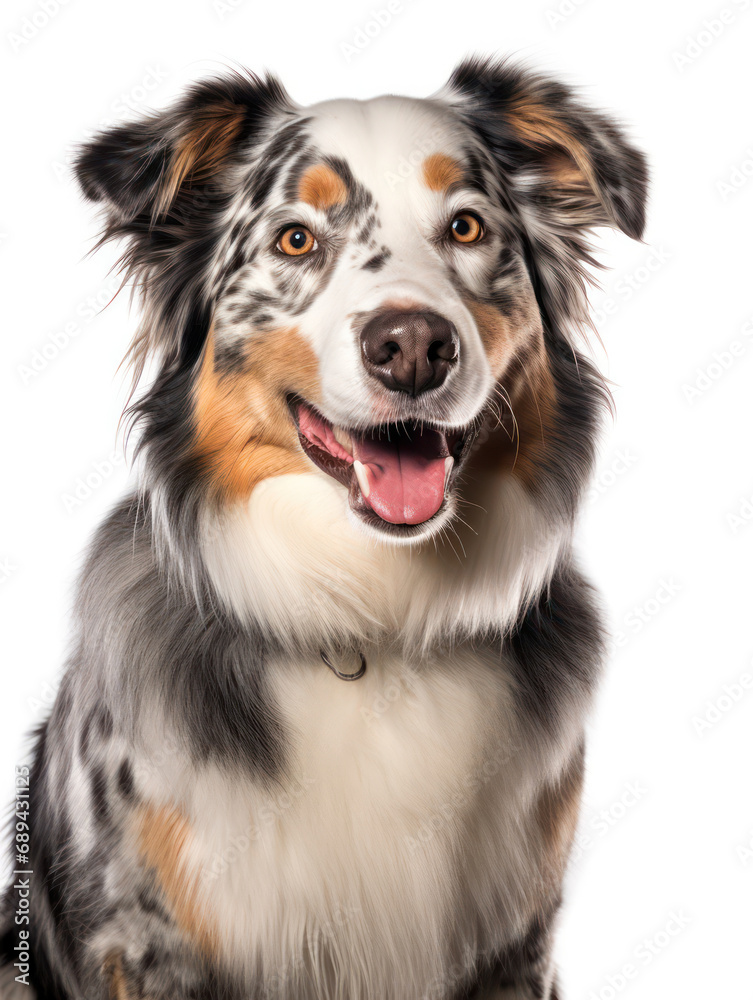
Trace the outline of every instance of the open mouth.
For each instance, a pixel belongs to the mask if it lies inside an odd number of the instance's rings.
[[[437,519],[447,507],[455,479],[474,432],[471,427],[450,430],[426,423],[385,424],[358,431],[335,426],[310,404],[299,399],[292,399],[290,405],[303,450],[314,464],[348,488],[351,507],[363,520],[375,526],[408,536],[419,533],[417,527]]]

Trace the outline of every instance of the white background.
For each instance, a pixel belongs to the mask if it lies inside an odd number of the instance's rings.
[[[653,188],[645,245],[608,233],[602,243],[610,271],[593,299],[604,347],[594,354],[614,383],[617,417],[605,432],[596,490],[582,515],[579,543],[585,565],[603,592],[617,643],[592,726],[580,855],[571,868],[557,949],[568,999],[752,997],[750,969],[753,820],[751,789],[753,694],[739,679],[753,675],[751,617],[753,301],[750,251],[753,157],[750,72],[753,8],[710,0],[593,0],[519,3],[434,0],[401,0],[388,24],[360,50],[349,51],[384,0],[328,3],[239,0],[133,0],[117,3],[46,0],[49,17],[33,0],[3,5],[1,38],[4,108],[0,260],[4,328],[1,386],[4,470],[0,527],[0,596],[4,661],[0,722],[0,791],[10,800],[14,765],[25,760],[24,734],[41,720],[61,672],[73,583],[89,533],[126,485],[125,463],[111,464],[127,383],[116,372],[135,324],[124,294],[94,318],[117,286],[107,274],[117,255],[111,248],[85,259],[97,229],[67,170],[71,146],[95,126],[171,100],[191,80],[233,62],[278,72],[294,97],[304,103],[336,96],[368,97],[389,90],[423,97],[438,88],[464,54],[511,53],[582,86],[590,101],[617,112],[652,159]],[[50,340],[71,322],[79,332],[57,354]],[[79,479],[102,480],[82,502],[72,503]]]

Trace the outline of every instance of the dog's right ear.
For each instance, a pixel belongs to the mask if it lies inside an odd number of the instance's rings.
[[[230,167],[249,158],[254,140],[270,121],[283,121],[295,114],[295,106],[276,78],[260,79],[252,75],[233,74],[194,85],[180,101],[166,110],[100,133],[81,147],[74,169],[85,196],[103,207],[106,221],[100,242],[121,239],[127,243],[121,261],[126,280],[133,279],[144,299],[144,320],[131,353],[139,373],[148,354],[159,353],[168,364],[196,357],[206,335],[212,312],[211,263],[225,234],[219,220],[235,193]]]
[[[129,222],[143,213],[155,218],[169,211],[184,181],[191,183],[201,178],[209,180],[214,170],[219,171],[243,130],[245,114],[242,106],[226,103],[198,107],[191,116],[173,111],[109,130],[84,147],[76,163],[76,172],[84,193],[90,200],[101,203],[122,222]]]
[[[176,104],[165,111],[104,131],[82,146],[75,163],[75,172],[84,193],[90,200],[103,203],[108,210],[125,222],[145,213],[155,217],[166,214],[184,189],[208,182],[219,174],[237,149],[253,134],[269,113],[293,105],[282,87],[274,78],[260,79],[252,75],[235,74],[198,83]]]
[[[134,218],[155,204],[160,184],[170,158],[169,144],[158,116],[140,122],[119,126],[101,134],[83,147],[75,163],[75,172],[85,196],[93,202],[103,203],[124,221]]]

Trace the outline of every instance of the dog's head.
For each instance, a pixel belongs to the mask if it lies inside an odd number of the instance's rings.
[[[107,209],[105,238],[126,237],[125,265],[144,295],[145,319],[135,350],[139,360],[158,354],[161,374],[139,406],[156,474],[170,476],[176,495],[202,494],[220,504],[244,501],[262,480],[291,473],[330,477],[342,485],[352,518],[372,533],[399,541],[425,539],[451,518],[475,456],[510,469],[533,493],[557,482],[569,510],[581,485],[591,445],[568,440],[590,429],[588,365],[579,368],[570,333],[586,321],[584,265],[590,261],[584,235],[590,227],[608,225],[639,238],[643,227],[646,175],[644,163],[611,120],[580,105],[564,86],[506,64],[471,62],[461,65],[442,92],[427,101],[392,97],[297,107],[276,81],[235,75],[198,85],[172,110],[98,136],[82,150],[76,168],[85,193]]]

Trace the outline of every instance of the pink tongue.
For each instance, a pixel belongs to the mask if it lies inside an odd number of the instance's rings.
[[[410,441],[403,435],[388,442],[387,438],[354,440],[354,457],[364,465],[369,485],[369,495],[362,498],[381,518],[391,523],[419,524],[429,519],[439,510],[444,498],[445,464],[448,452],[444,435],[432,430],[427,430]]]

